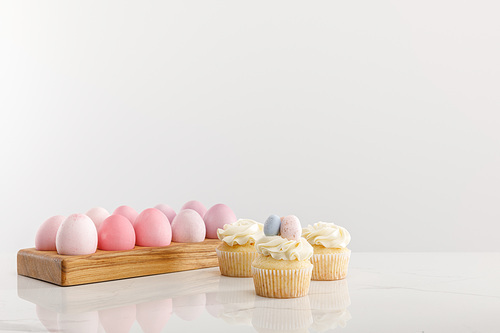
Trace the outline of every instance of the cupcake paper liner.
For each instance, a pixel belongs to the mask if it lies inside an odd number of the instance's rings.
[[[222,275],[233,277],[252,277],[251,265],[252,261],[258,256],[258,252],[232,252],[216,249],[220,271]]]
[[[348,270],[348,265],[351,251],[346,252],[334,254],[314,254],[311,258],[311,262],[314,267],[312,274],[312,280],[325,281],[339,280],[345,278],[347,274]]]
[[[308,293],[313,266],[301,269],[280,270],[268,269],[260,269],[252,266],[252,272],[256,294],[260,296],[274,298],[292,298],[306,296]]]

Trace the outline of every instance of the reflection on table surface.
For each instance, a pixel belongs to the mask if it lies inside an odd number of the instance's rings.
[[[252,278],[231,278],[222,276],[214,269],[190,271],[70,287],[60,287],[30,278],[18,276],[18,296],[36,304],[36,312],[39,319],[49,332],[104,332],[108,333],[129,332],[136,320],[144,333],[153,333],[168,331],[169,319],[174,315],[185,321],[195,321],[205,312],[229,325],[246,325],[260,332],[322,332],[345,326],[351,318],[349,311],[350,300],[347,281],[311,281],[309,296],[293,299],[275,299],[260,297],[255,294]]]

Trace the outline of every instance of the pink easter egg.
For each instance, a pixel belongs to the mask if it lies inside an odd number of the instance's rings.
[[[181,208],[181,210],[187,209],[191,209],[194,210],[203,218],[205,214],[207,211],[206,207],[200,202],[195,200],[193,200],[185,203]]]
[[[110,213],[105,209],[101,207],[95,207],[90,209],[90,210],[86,212],[86,215],[90,217],[96,226],[96,229],[99,230],[99,228],[102,223],[106,218],[110,216]]]
[[[59,255],[85,255],[95,253],[97,248],[98,235],[95,225],[91,219],[86,214],[72,214],[65,219],[61,224],[56,235],[56,249]]]
[[[166,216],[162,212],[155,208],[148,208],[141,212],[137,217],[134,224],[134,227],[136,235],[136,245],[142,246],[153,247],[167,246],[170,245],[172,238],[172,231],[171,226]]]
[[[119,215],[111,215],[103,221],[98,231],[98,248],[107,251],[124,251],[133,249],[135,245],[136,239],[134,228],[126,217]]]
[[[169,205],[163,204],[159,204],[154,207],[155,208],[159,210],[163,213],[165,214],[168,219],[170,224],[171,224],[176,215],[176,213],[173,208],[172,209]]]
[[[204,221],[196,211],[191,209],[185,209],[180,211],[174,219],[172,223],[172,240],[175,242],[189,243],[194,242],[200,242],[204,241],[206,233],[206,229]]]
[[[290,215],[285,217],[284,217],[281,223],[280,232],[281,237],[291,240],[294,240],[299,241],[301,237],[302,229],[299,219],[295,216],[294,215]]]
[[[204,216],[204,220],[206,228],[206,238],[214,239],[218,239],[217,233],[217,229],[220,228],[222,229],[225,224],[230,224],[234,223],[237,219],[234,213],[227,205],[223,204],[216,204],[207,211]]]
[[[65,217],[60,215],[56,215],[51,217],[41,224],[37,232],[35,238],[35,246],[36,250],[45,251],[56,251],[56,238],[57,232],[62,222],[64,221]]]
[[[113,213],[113,215],[121,215],[125,217],[134,225],[136,219],[138,215],[138,212],[133,208],[129,206],[124,205],[122,206],[117,207]]]

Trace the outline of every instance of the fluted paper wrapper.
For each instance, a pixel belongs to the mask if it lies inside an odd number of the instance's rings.
[[[260,296],[274,298],[294,298],[304,296],[308,294],[312,271],[313,267],[298,269],[283,270],[263,269],[256,268],[252,266],[252,272],[256,294]]]
[[[258,255],[258,252],[232,252],[216,249],[220,271],[222,275],[233,277],[252,277],[251,264]]]
[[[314,266],[312,274],[312,280],[324,281],[328,281],[344,279],[347,275],[348,269],[348,265],[351,251],[346,252],[334,254],[314,254],[311,258],[311,262]]]

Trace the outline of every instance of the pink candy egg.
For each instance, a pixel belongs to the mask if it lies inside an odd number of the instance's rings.
[[[99,228],[102,223],[106,218],[110,216],[110,213],[105,209],[101,207],[95,207],[86,212],[86,216],[90,217],[96,226],[96,229],[99,230]]]
[[[284,217],[281,223],[280,232],[281,237],[291,240],[294,240],[299,241],[301,237],[302,229],[299,219],[295,216],[294,215],[290,215],[285,217]]]
[[[142,246],[153,247],[167,246],[170,245],[172,238],[172,231],[171,226],[166,216],[162,212],[155,208],[148,208],[141,212],[137,217],[135,221],[134,226],[136,237],[136,245]]]
[[[175,242],[189,243],[194,242],[200,242],[204,241],[206,233],[206,229],[204,221],[196,211],[191,209],[185,209],[180,211],[174,219],[172,223],[172,240]]]
[[[138,215],[138,212],[133,208],[129,206],[124,205],[122,206],[117,207],[113,213],[113,215],[121,215],[125,217],[134,225],[136,219]]]
[[[126,217],[119,215],[111,215],[103,221],[98,231],[98,248],[102,250],[111,251],[124,251],[133,249],[135,245],[136,239],[134,228]]]
[[[61,224],[56,235],[56,247],[58,254],[65,255],[85,255],[95,253],[97,248],[98,235],[95,225],[91,219],[86,214],[72,214],[65,219]]]
[[[56,215],[51,217],[41,224],[37,232],[35,238],[35,246],[36,250],[45,251],[56,251],[56,235],[59,228],[65,217],[60,215]]]
[[[171,224],[176,215],[176,213],[169,205],[163,204],[159,204],[154,207],[155,208],[159,210],[166,215],[170,223]]]
[[[191,209],[194,210],[203,218],[205,214],[207,211],[206,207],[200,202],[195,200],[193,200],[185,203],[181,208],[181,210],[187,209]]]
[[[204,216],[204,220],[206,228],[206,238],[214,239],[218,239],[217,232],[217,228],[222,228],[226,224],[230,224],[234,223],[237,219],[234,213],[227,205],[223,204],[216,204],[207,211]]]

